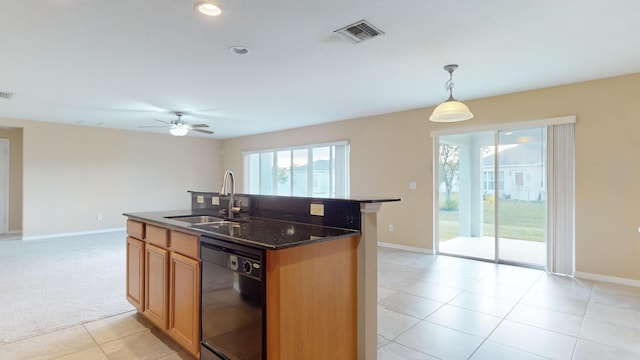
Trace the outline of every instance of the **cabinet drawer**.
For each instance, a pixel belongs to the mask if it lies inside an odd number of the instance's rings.
[[[127,234],[132,237],[138,239],[143,240],[145,235],[145,225],[144,223],[132,220],[127,220]]]
[[[189,234],[184,233],[176,231],[171,231],[170,249],[183,255],[188,256],[195,259],[199,259],[199,237],[195,235]]]
[[[168,246],[168,237],[169,231],[168,229],[159,227],[152,225],[147,224],[146,229],[146,240],[150,243],[160,247],[167,248]]]

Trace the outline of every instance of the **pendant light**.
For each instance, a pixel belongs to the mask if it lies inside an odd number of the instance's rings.
[[[445,86],[449,93],[449,98],[444,102],[437,106],[428,120],[435,122],[454,122],[467,120],[472,118],[473,115],[465,104],[454,99],[452,95],[453,84],[452,77],[453,72],[459,67],[455,64],[443,66],[445,71],[449,72],[450,77]]]

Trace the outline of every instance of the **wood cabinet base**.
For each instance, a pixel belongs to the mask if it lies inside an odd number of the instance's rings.
[[[357,244],[360,237],[347,238],[280,250],[267,251],[267,349],[268,359],[299,359],[312,360],[339,359],[352,360],[357,358]]]
[[[127,220],[127,276],[126,295],[129,302],[134,305],[140,314],[165,333],[192,356],[197,359],[200,351],[200,281],[199,236],[136,221]]]

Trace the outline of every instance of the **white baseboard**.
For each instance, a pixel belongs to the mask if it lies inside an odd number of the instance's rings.
[[[592,280],[622,285],[636,287],[640,287],[640,280],[637,280],[625,278],[615,277],[603,275],[576,271],[574,277],[583,279]]]
[[[395,249],[408,251],[421,253],[428,254],[433,254],[433,251],[429,249],[414,247],[402,245],[391,243],[382,242],[379,242],[376,244],[380,247],[390,248]]]
[[[35,240],[51,238],[71,237],[75,236],[92,235],[106,233],[117,232],[122,231],[126,231],[126,228],[122,227],[123,228],[116,228],[106,229],[87,231],[76,232],[64,233],[53,234],[43,235],[31,236],[23,237],[22,240]]]

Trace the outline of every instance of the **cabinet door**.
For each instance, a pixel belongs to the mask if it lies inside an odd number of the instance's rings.
[[[168,290],[169,278],[169,254],[168,250],[149,244],[145,246],[145,307],[143,313],[148,319],[165,331],[168,325]]]
[[[190,351],[194,356],[198,357],[200,341],[200,261],[172,252],[170,256],[170,308],[169,333],[175,341]]]
[[[142,312],[144,308],[144,256],[144,242],[127,236],[127,246],[126,289],[126,296],[128,301],[140,312]]]

